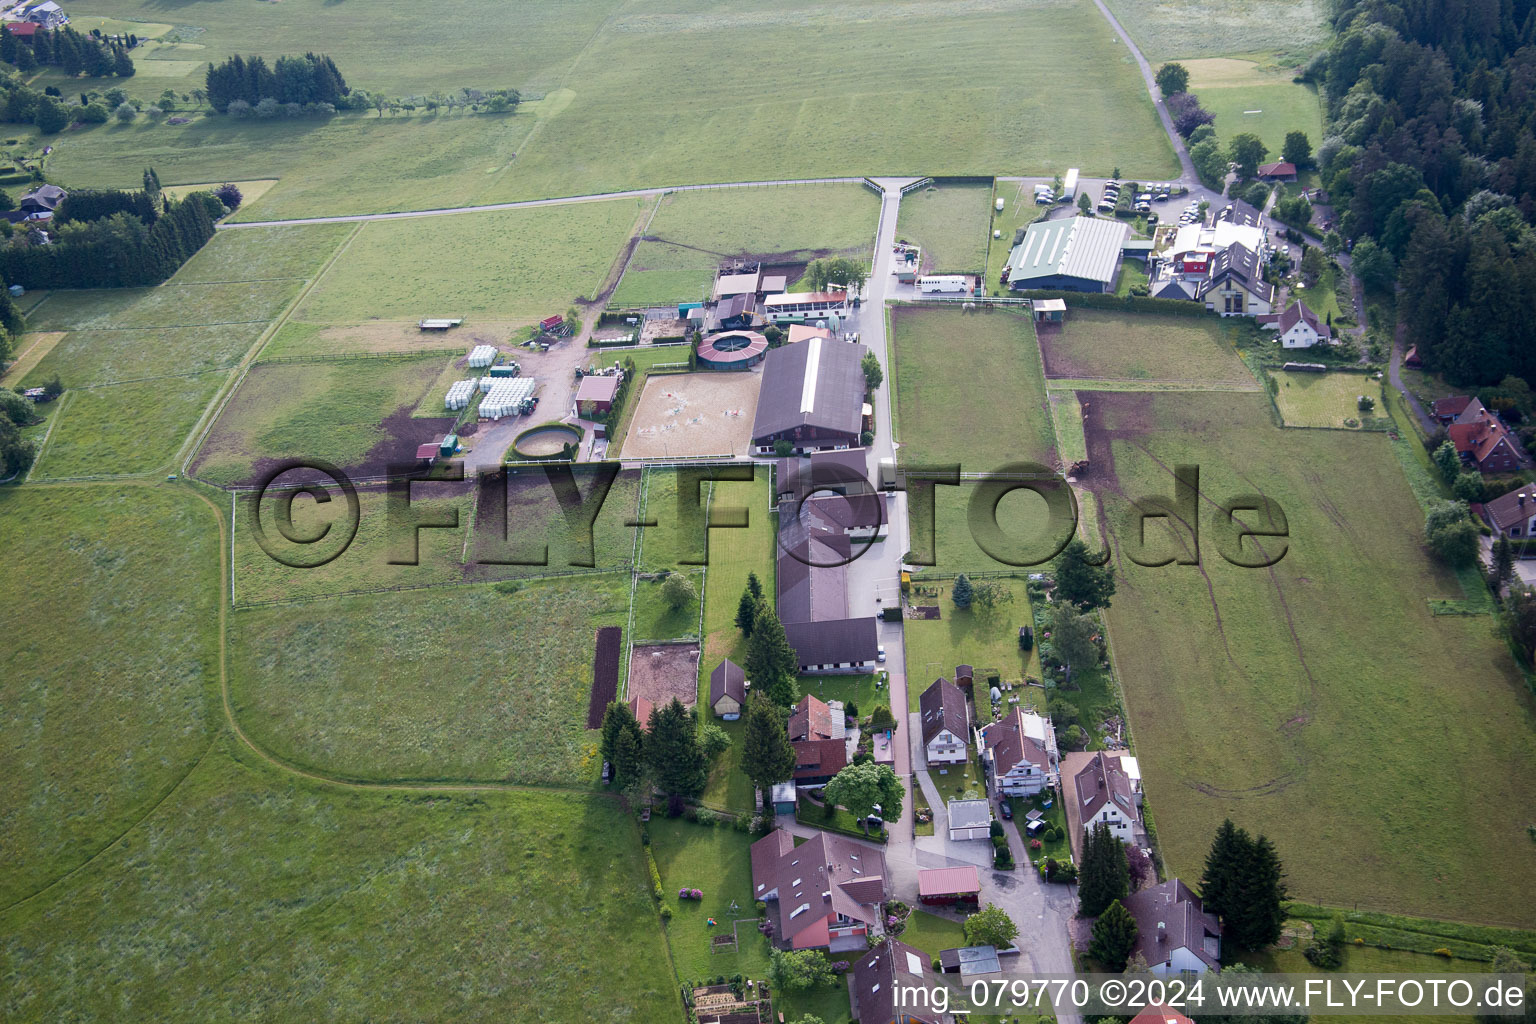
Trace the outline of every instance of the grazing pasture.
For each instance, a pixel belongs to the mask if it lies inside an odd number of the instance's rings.
[[[630,587],[625,573],[589,577],[406,591],[238,611],[230,620],[232,697],[240,724],[257,743],[304,767],[354,779],[498,780],[579,786],[597,779],[595,740],[585,727],[591,682],[593,632],[600,625],[625,625]]]
[[[168,467],[227,375],[218,371],[189,376],[165,378],[68,391],[63,411],[31,475],[34,480],[137,474]]]
[[[988,236],[992,228],[993,208],[993,188],[985,185],[947,185],[926,187],[909,193],[902,199],[897,227],[897,238],[919,245],[923,250],[923,270],[934,273],[985,273],[987,262]],[[1011,236],[997,241],[998,246],[1011,242]]]
[[[1381,382],[1370,375],[1355,373],[1295,373],[1276,370],[1272,374],[1277,386],[1275,400],[1286,425],[1306,427],[1358,428],[1363,419],[1387,414],[1383,406]],[[1358,398],[1363,395],[1375,399],[1375,409],[1370,412],[1361,412]]]
[[[0,578],[7,622],[0,692],[0,772],[8,782],[0,792],[0,903],[7,906],[43,888],[94,856],[152,809],[192,767],[207,747],[214,711],[208,689],[217,674],[218,532],[213,511],[186,491],[166,487],[116,485],[72,488],[0,488],[0,549],[6,552],[7,571]],[[4,989],[14,994],[19,959],[7,954],[13,976]],[[18,1020],[6,996],[0,996],[0,1015]],[[15,936],[14,919],[0,921],[0,934]]]
[[[213,284],[184,284],[175,280],[154,288],[95,290],[55,291],[28,315],[28,327],[38,331],[161,328],[267,322],[277,316],[298,291],[299,281],[248,281]]]
[[[638,200],[625,199],[557,207],[511,210],[446,217],[367,222],[295,312],[294,320],[310,324],[353,324],[379,320],[415,322],[428,315],[532,322],[553,314],[563,314],[576,299],[596,297],[643,208]]]
[[[177,284],[216,282],[307,279],[315,275],[344,240],[357,229],[357,224],[294,225],[245,228],[218,232],[176,275]]]
[[[1322,140],[1323,132],[1321,103],[1314,87],[1292,82],[1293,72],[1287,69],[1277,69],[1250,61],[1225,58],[1206,58],[1185,62],[1190,74],[1190,90],[1198,95],[1202,106],[1215,115],[1214,127],[1223,143],[1242,131],[1258,135],[1269,149],[1268,161],[1280,160],[1285,134],[1293,129],[1307,132],[1315,150]]]
[[[596,1004],[615,1019],[668,1021],[682,1012],[633,819],[608,797],[536,792],[420,793],[346,791],[278,773],[226,740],[217,744],[176,793],[65,886],[0,916],[0,956],[9,964],[0,1010],[6,1021],[121,1020],[126,1002],[137,1016],[176,1023],[228,1018],[314,1020],[333,1017],[339,999],[361,1020],[590,1020]],[[624,971],[611,970],[612,950],[624,949]],[[70,976],[102,980],[99,984],[58,984]]]
[[[971,314],[952,309],[893,307],[889,313],[893,337],[894,369],[895,411],[901,461],[918,466],[961,462],[966,471],[990,471],[1012,462],[1029,461],[1051,467],[1056,454],[1039,353],[1030,317],[1003,309]]]
[[[1197,387],[1208,384],[1229,388],[1235,386],[1255,390],[1259,387],[1235,350],[1233,341],[1250,327],[1219,319],[1122,313],[1072,308],[1061,325],[1047,324],[1037,326],[1047,377],[1100,381],[1160,381]]]
[[[379,475],[388,463],[413,460],[416,445],[441,437],[452,420],[413,419],[410,414],[440,370],[441,357],[424,359],[373,359],[334,363],[259,364],[251,367],[206,437],[194,463],[193,475],[220,486],[247,480],[278,460],[320,458],[361,475]]]
[[[1107,5],[1155,67],[1160,62],[1182,58],[1264,53],[1291,54],[1300,63],[1327,43],[1329,8],[1325,0],[1280,0],[1266,4],[1253,0],[1167,0],[1157,3],[1145,3],[1138,0],[1106,0]]]
[[[1262,394],[1097,394],[1086,434],[1095,471],[1086,481],[1102,503],[1115,544],[1118,591],[1108,615],[1114,652],[1169,874],[1197,874],[1212,834],[1224,817],[1271,836],[1285,860],[1293,896],[1318,903],[1530,927],[1531,907],[1508,899],[1536,872],[1536,854],[1520,810],[1536,799],[1536,744],[1530,731],[1531,700],[1527,685],[1485,616],[1433,616],[1429,599],[1463,596],[1454,575],[1427,557],[1422,542],[1423,516],[1384,435],[1343,431],[1280,431]],[[1145,568],[1127,558],[1129,497],[1174,493],[1169,466],[1200,466],[1201,565]],[[1239,568],[1220,556],[1215,503],[1257,491],[1279,503],[1289,521],[1284,559],[1267,569]],[[1188,544],[1153,521],[1146,529],[1154,554],[1188,554]],[[1459,767],[1428,785],[1417,767],[1431,748]],[[1451,817],[1460,822],[1455,844],[1427,841]],[[1328,864],[1353,864],[1343,875]]]
[[[258,339],[267,326],[262,320],[245,323],[181,327],[109,328],[67,332],[22,379],[26,386],[40,386],[56,375],[68,389],[148,379],[186,377],[200,372],[231,369]],[[174,380],[164,379],[160,386],[176,387]]]

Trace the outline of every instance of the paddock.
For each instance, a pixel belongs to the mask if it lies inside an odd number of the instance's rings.
[[[756,412],[761,376],[755,372],[711,372],[705,373],[649,375],[620,452],[625,459],[730,456],[746,453]]]

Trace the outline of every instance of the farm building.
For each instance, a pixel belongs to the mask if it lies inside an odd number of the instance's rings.
[[[892,939],[871,949],[854,965],[849,986],[853,1012],[858,1024],[935,1024],[952,1018],[927,1005],[901,1005],[898,1001],[902,991],[924,991],[935,983],[926,953],[896,939]]]
[[[707,335],[696,348],[698,364],[703,368],[729,370],[745,370],[763,361],[768,349],[766,336],[756,332],[744,330],[731,330]]]
[[[723,299],[735,296],[753,296],[759,291],[761,278],[760,270],[754,270],[746,273],[722,274],[717,278],[713,294],[716,299]]]
[[[616,374],[610,375],[590,375],[584,376],[576,392],[574,401],[576,415],[589,419],[608,413],[612,408],[613,402],[621,383],[621,378]]]
[[[754,320],[753,311],[755,300],[753,295],[743,294],[722,299],[716,302],[705,318],[710,330],[716,331],[751,327]]]
[[[951,841],[989,840],[992,815],[990,801],[983,799],[972,800],[950,800],[947,805],[948,821],[948,836]]]
[[[67,191],[56,185],[44,184],[22,195],[18,203],[18,210],[26,214],[54,212],[68,195]]]
[[[882,495],[862,494],[850,497],[830,496],[808,500],[801,516],[782,510],[776,578],[776,608],[790,645],[796,652],[800,673],[871,671],[876,662],[879,643],[873,616],[851,616],[847,588],[847,564],[852,558],[855,535],[865,538],[875,535],[884,522]],[[842,508],[831,509],[831,503],[842,503]]]
[[[786,344],[794,344],[814,338],[820,338],[826,340],[833,340],[833,335],[830,329],[803,324],[791,324],[786,333],[785,340]]]
[[[920,870],[918,874],[920,902],[931,905],[947,905],[959,901],[977,902],[979,898],[980,888],[978,869],[974,866],[936,868]]]
[[[849,298],[846,292],[813,292],[809,293],[787,293],[771,295],[764,299],[762,311],[767,319],[775,323],[803,322],[807,319],[817,319],[846,312]]]
[[[787,499],[800,500],[818,491],[844,495],[867,493],[872,489],[867,476],[865,449],[847,449],[820,452],[777,460],[775,464],[775,475],[777,498],[781,502]]]
[[[867,387],[860,361],[869,350],[862,345],[812,338],[800,344],[784,346],[767,354],[751,441],[760,455],[772,452],[777,441],[788,441],[797,452],[857,447],[863,425],[864,399]]]
[[[1058,323],[1065,320],[1066,303],[1061,299],[1040,299],[1032,302],[1032,312],[1034,320],[1041,323]]]
[[[1129,236],[1130,226],[1118,221],[1089,217],[1073,217],[1059,220],[1035,222],[1027,228],[1023,238],[1010,254],[1005,272],[1008,285],[1014,290],[1045,289],[1100,293],[1112,291],[1122,257],[1122,247]]]
[[[716,715],[726,720],[738,720],[746,702],[746,682],[744,670],[728,659],[724,659],[710,674],[710,708]]]
[[[459,318],[424,318],[418,322],[419,329],[425,331],[436,331],[447,330],[461,325],[463,321]],[[471,366],[478,365],[472,362]]]

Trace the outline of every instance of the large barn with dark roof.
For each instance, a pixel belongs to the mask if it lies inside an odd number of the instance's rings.
[[[863,412],[866,384],[861,362],[868,349],[862,345],[814,337],[798,344],[780,347],[769,352],[763,366],[763,377],[751,442],[760,454],[770,453],[778,440],[788,441],[798,452],[858,447],[863,426]]]

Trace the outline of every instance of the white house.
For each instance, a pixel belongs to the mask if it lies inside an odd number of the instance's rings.
[[[1051,722],[1041,716],[1015,707],[1010,715],[981,729],[978,734],[978,741],[989,778],[989,786],[995,794],[1009,796],[1032,796],[1055,784],[1059,759]]]
[[[1179,879],[1175,878],[1130,895],[1121,902],[1137,921],[1138,931],[1134,952],[1142,955],[1155,975],[1199,974],[1219,969],[1221,928],[1216,916],[1204,911],[1200,901]]]
[[[948,679],[940,678],[924,691],[920,698],[920,713],[923,741],[929,765],[963,764],[968,758],[968,724],[967,703],[964,693]]]
[[[1101,822],[1108,824],[1112,833],[1124,843],[1143,845],[1145,834],[1140,810],[1141,796],[1139,777],[1133,781],[1118,755],[1100,751],[1094,755],[1073,779],[1072,795],[1078,802],[1078,819],[1085,835]]]
[[[31,7],[26,13],[26,20],[47,29],[57,29],[68,23],[69,19],[65,13],[54,0],[44,0],[44,2]]]
[[[1294,302],[1281,313],[1273,326],[1279,333],[1282,347],[1286,349],[1309,348],[1321,343],[1329,343],[1332,337],[1330,328],[1325,324],[1300,300]]]

